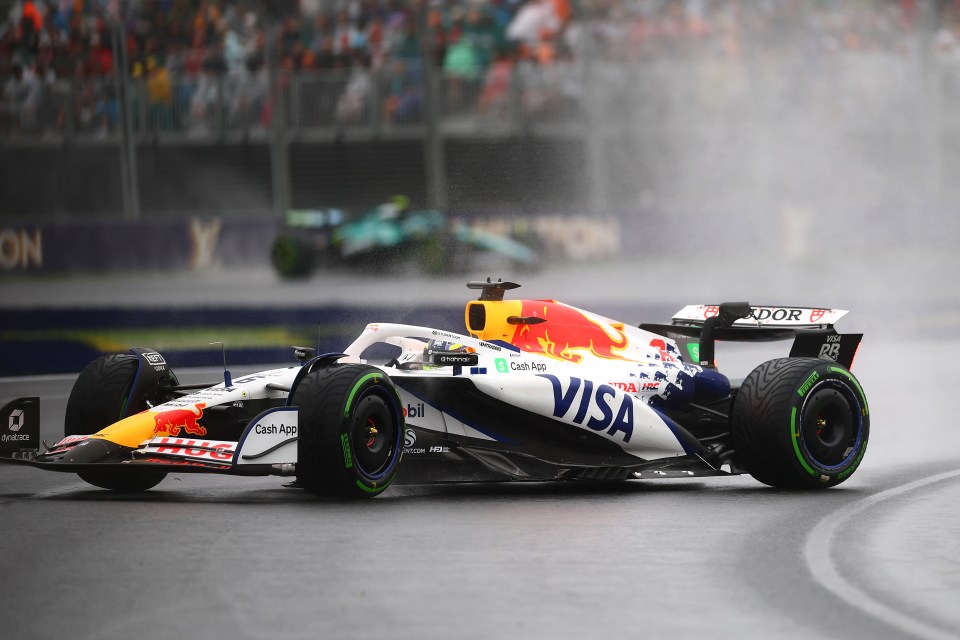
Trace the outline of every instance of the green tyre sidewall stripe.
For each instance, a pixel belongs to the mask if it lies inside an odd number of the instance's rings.
[[[293,393],[293,402],[300,410],[302,432],[298,445],[299,458],[296,475],[305,489],[319,496],[341,499],[363,499],[380,494],[393,482],[402,460],[404,423],[400,395],[395,385],[386,373],[371,366],[351,363],[325,366],[306,374]],[[387,442],[391,450],[377,464],[379,476],[370,477],[358,459],[358,450],[354,448],[355,430],[368,411],[379,412],[385,425],[391,424],[395,431]],[[366,407],[364,397],[377,397],[377,406]]]
[[[852,374],[834,362],[809,358],[778,358],[759,364],[744,380],[734,400],[731,415],[731,428],[735,454],[742,468],[764,484],[783,489],[822,489],[844,482],[860,465],[869,442],[869,413],[863,388]],[[821,442],[808,443],[809,434],[804,429],[804,413],[811,401],[818,403],[808,408],[820,412],[830,396],[813,400],[824,382],[841,393],[853,423],[847,423],[843,437],[829,449],[833,458],[824,458],[822,464],[816,456],[828,453]],[[836,465],[827,468],[821,465],[835,461]],[[842,411],[839,405],[831,405],[834,411]],[[851,447],[845,456],[841,447]]]
[[[402,451],[403,424],[399,393],[394,389],[394,393],[390,394],[396,401],[394,408],[397,419],[396,427],[398,434],[395,444],[398,450],[396,454],[397,461],[392,465],[392,469],[383,477],[375,480],[367,478],[363,470],[348,463],[345,468],[352,469],[357,476],[355,483],[360,490],[368,494],[377,494],[385,490],[392,482],[395,477]],[[350,432],[351,419],[350,411],[358,394],[363,397],[363,392],[370,382],[377,385],[380,379],[388,378],[386,374],[378,370],[366,374],[359,378],[353,385],[345,401],[342,416],[342,432],[341,436],[344,449],[345,464],[353,459],[352,451],[353,444]]]

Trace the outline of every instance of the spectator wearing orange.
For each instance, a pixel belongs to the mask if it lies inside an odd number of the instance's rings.
[[[149,56],[146,62],[147,75],[146,88],[148,108],[148,120],[152,129],[167,130],[172,128],[172,84],[168,70],[153,56]]]

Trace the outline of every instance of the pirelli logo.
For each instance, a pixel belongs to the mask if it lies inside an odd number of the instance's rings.
[[[808,392],[819,378],[819,374],[816,371],[812,373],[800,387],[798,391],[798,396],[803,397]]]

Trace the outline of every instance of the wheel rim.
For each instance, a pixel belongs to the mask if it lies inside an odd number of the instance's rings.
[[[835,469],[845,465],[854,457],[860,440],[862,429],[862,421],[857,400],[848,387],[838,382],[829,380],[816,385],[808,394],[801,411],[801,440],[804,451],[812,462],[825,469]]]
[[[393,461],[396,450],[397,422],[389,404],[377,394],[368,394],[360,399],[356,406],[351,425],[351,439],[354,459],[360,471],[371,477],[377,476],[388,470]]]

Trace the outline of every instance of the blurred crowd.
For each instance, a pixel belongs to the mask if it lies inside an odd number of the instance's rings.
[[[928,43],[941,55],[960,55],[960,0],[937,0],[931,11],[918,0],[619,0],[13,0],[0,30],[0,83],[3,89],[0,132],[34,132],[47,128],[102,132],[115,128],[118,114],[116,76],[118,72],[133,80],[134,113],[140,127],[203,132],[215,122],[267,126],[273,105],[268,71],[273,54],[280,68],[304,78],[313,72],[336,70],[341,80],[331,85],[333,121],[342,123],[361,122],[367,117],[376,88],[378,113],[387,122],[417,121],[419,116],[425,55],[441,70],[447,109],[486,113],[505,107],[518,74],[527,74],[522,106],[533,112],[562,104],[569,69],[584,61],[641,63],[706,56],[733,59],[798,51],[811,55],[864,51],[904,54]]]

